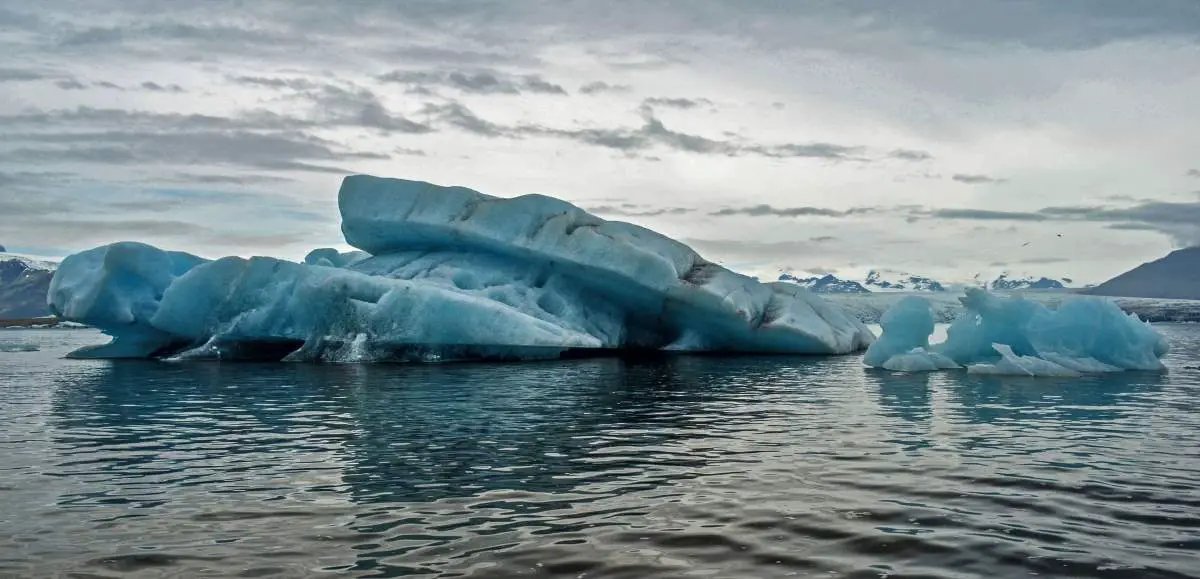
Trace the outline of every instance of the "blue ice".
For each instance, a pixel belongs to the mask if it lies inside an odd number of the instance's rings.
[[[967,310],[948,328],[946,342],[930,346],[929,337],[933,329],[933,319],[928,300],[914,296],[903,299],[886,312],[881,321],[884,332],[867,350],[864,361],[867,366],[906,371],[924,371],[947,368],[947,362],[966,367],[970,373],[1036,376],[1077,376],[1084,373],[1109,372],[1127,370],[1163,370],[1161,359],[1168,351],[1167,340],[1149,324],[1123,311],[1113,302],[1100,298],[1079,297],[1067,300],[1056,311],[1018,296],[1004,298],[970,287],[960,300]]]
[[[569,350],[652,349],[770,353],[841,354],[862,350],[875,339],[865,325],[836,305],[791,283],[762,283],[709,262],[681,242],[632,224],[601,219],[559,199],[534,194],[504,200],[464,188],[359,175],[345,178],[338,196],[343,236],[357,251],[313,250],[301,264],[267,257],[228,257],[211,262],[138,244],[107,245],[69,257],[56,272],[49,300],[65,318],[99,327],[114,337],[114,343],[76,355],[102,357],[231,357],[283,352],[287,360],[344,360],[556,357]]]

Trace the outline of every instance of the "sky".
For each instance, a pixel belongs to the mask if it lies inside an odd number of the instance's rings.
[[[1004,271],[1097,283],[1176,248],[1200,243],[1200,4],[1193,0],[815,0],[799,2],[756,0],[348,0],[338,3],[312,0],[0,0],[0,244],[15,252],[54,257],[117,240],[138,240],[207,257],[265,255],[296,259],[317,247],[348,248],[340,236],[335,194],[345,174],[364,173],[457,185],[504,197],[536,192],[566,199],[605,218],[630,221],[687,242],[709,259],[746,273],[812,272],[854,277],[878,267],[955,280]]]

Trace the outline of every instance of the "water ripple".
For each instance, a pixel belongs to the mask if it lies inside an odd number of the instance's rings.
[[[0,337],[32,346],[0,354],[0,488],[6,497],[0,512],[0,576],[155,577],[679,577],[1068,577],[1167,578],[1200,576],[1200,422],[1194,397],[1200,382],[1200,326],[1163,326],[1174,342],[1167,375],[1132,373],[1075,380],[1004,379],[953,374],[907,375],[862,369],[858,358],[675,358],[650,361],[594,360],[516,365],[381,366],[63,361],[61,354],[97,337],[86,331],[19,331]]]

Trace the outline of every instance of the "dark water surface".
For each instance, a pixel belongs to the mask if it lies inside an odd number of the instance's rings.
[[[1200,325],[1162,326],[1174,341],[1167,374],[1128,373],[1077,380],[968,377],[964,374],[905,375],[863,370],[859,358],[673,358],[651,361],[592,360],[531,364],[425,366],[114,362],[63,360],[61,354],[99,337],[90,331],[0,331],[0,576],[27,577],[584,577],[1200,577]]]

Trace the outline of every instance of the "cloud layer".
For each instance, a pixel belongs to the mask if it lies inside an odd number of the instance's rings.
[[[768,2],[631,0],[617,9],[604,3],[455,0],[394,4],[357,0],[336,5],[308,0],[177,2],[166,13],[152,0],[0,2],[0,212],[22,218],[0,222],[0,244],[60,253],[107,241],[134,238],[201,252],[267,253],[297,257],[311,247],[338,242],[334,194],[342,174],[368,172],[466,185],[503,196],[539,191],[568,198],[609,217],[633,220],[696,242],[716,259],[767,272],[788,268],[851,268],[885,263],[930,274],[959,274],[1001,263],[1097,281],[1179,245],[1198,243],[1200,151],[1200,4],[1190,0],[1164,0],[1150,4],[1087,0],[1053,2],[872,0],[796,5]]]

